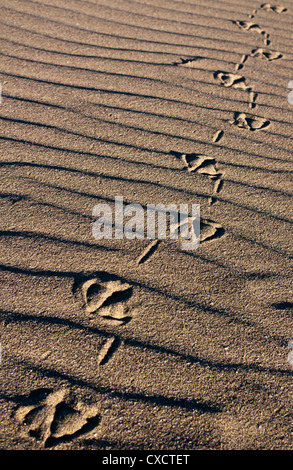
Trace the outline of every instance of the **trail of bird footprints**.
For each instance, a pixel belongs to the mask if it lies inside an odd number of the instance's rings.
[[[237,20],[232,22],[235,24],[241,29],[245,31],[252,31],[262,35],[263,36],[264,44],[269,46],[270,42],[270,35],[261,27],[257,24],[254,23],[250,21],[241,21]],[[259,9],[257,9],[254,9],[252,13],[248,15],[250,19],[254,19],[258,11],[260,9],[270,12],[273,12],[278,14],[283,13],[287,11],[287,8],[284,7],[279,5],[273,5],[265,3],[261,5]]]
[[[26,435],[37,440],[46,448],[53,447],[61,443],[67,442],[89,433],[99,425],[101,419],[99,406],[85,404],[74,397],[68,388],[55,391],[47,389],[40,389],[32,391],[29,397],[21,397],[24,404],[18,407],[14,414],[15,419],[22,428]],[[133,319],[129,314],[129,308],[127,304],[132,295],[132,286],[115,276],[105,272],[98,272],[91,275],[76,276],[73,287],[73,292],[79,299],[86,314],[96,316],[117,325],[124,325]],[[98,354],[97,359],[98,366],[102,366],[107,363],[110,358],[118,348],[121,343],[119,336],[109,336],[105,341]]]
[[[284,56],[279,52],[265,48],[259,47],[252,50],[250,54],[243,54],[239,63],[236,64],[234,72],[220,71],[214,72],[214,79],[222,86],[244,91],[248,93],[248,106],[250,110],[256,108],[258,94],[249,83],[244,75],[238,73],[243,69],[245,64],[249,58],[257,58],[268,61],[274,61],[279,60]],[[217,196],[223,188],[224,172],[218,169],[216,160],[212,157],[196,154],[179,154],[176,152],[169,152],[182,160],[183,165],[189,173],[195,172],[203,174],[210,178],[213,182],[213,192],[209,200],[210,205],[214,204],[217,200]],[[249,21],[236,20],[232,22],[245,32],[253,32],[262,35],[265,47],[271,44],[270,34],[259,25],[251,21],[256,15],[259,10],[280,14],[286,12],[286,8],[280,5],[272,5],[268,3],[263,3],[249,15]],[[231,125],[244,130],[253,132],[265,130],[270,126],[270,121],[264,118],[245,112],[238,112],[234,114],[234,119],[229,121]],[[179,62],[174,62],[172,65],[182,67],[193,67],[195,62],[201,57],[181,58]],[[148,258],[154,247],[156,248],[158,244],[150,244],[140,258],[140,262]],[[217,227],[218,231],[213,231],[215,227],[211,222],[206,223],[212,230],[213,234],[208,239],[215,237],[220,233],[222,234],[224,229],[221,226]],[[218,142],[224,137],[224,132],[220,129],[214,135],[212,139],[214,143]]]
[[[217,197],[223,188],[224,179],[223,181],[224,172],[219,170],[215,158],[199,154],[187,154],[171,151],[170,154],[178,158],[182,161],[184,168],[190,173],[198,173],[207,176],[213,183],[213,191],[208,201],[211,206],[218,201]],[[223,86],[236,88],[248,91],[252,93],[250,102],[254,103],[256,98],[256,94],[252,92],[252,88],[246,83],[246,79],[239,75],[219,71],[215,73],[215,77]],[[221,237],[225,231],[223,227],[216,222],[206,219],[201,219],[200,242],[202,243],[208,240],[212,240]],[[150,242],[139,256],[136,261],[138,265],[142,264],[149,259],[159,246],[160,242],[158,239]],[[179,61],[173,62],[172,66],[183,67],[194,67],[194,64],[202,57],[196,56],[186,58],[180,58]],[[220,129],[214,133],[212,140],[216,144],[224,137],[224,131]]]
[[[16,420],[28,436],[34,438],[39,441],[47,448],[55,446],[60,443],[70,441],[91,431],[99,425],[100,421],[99,407],[96,405],[88,405],[76,399],[72,394],[69,389],[60,389],[56,391],[48,389],[33,390],[29,397],[22,397],[24,405],[17,408],[15,415]]]
[[[259,47],[252,50],[250,54],[243,54],[239,63],[236,64],[234,72],[220,71],[214,72],[214,79],[222,86],[229,88],[233,88],[248,93],[248,108],[252,109],[256,108],[258,94],[249,83],[244,75],[238,73],[243,69],[245,64],[249,58],[257,58],[268,61],[274,61],[279,60],[284,56],[279,52],[265,48]],[[223,187],[224,178],[224,172],[218,169],[216,160],[212,157],[196,154],[179,154],[176,152],[169,152],[179,158],[188,172],[200,173],[210,178],[213,182],[213,192],[209,200],[210,206],[217,201],[217,197]],[[265,130],[270,126],[270,121],[264,118],[245,112],[238,112],[234,114],[234,119],[229,121],[231,125],[244,130],[253,132]],[[261,35],[265,46],[271,45],[270,34],[257,24],[252,21],[247,21],[238,20],[232,22],[245,32],[254,32]],[[212,221],[201,222],[201,240],[204,240],[216,238],[224,233],[224,229],[220,225],[216,227],[216,223]],[[259,9],[254,9],[249,16],[250,20],[254,18],[258,11],[262,10],[279,14],[286,12],[286,8],[280,5],[273,5],[265,3],[260,5]],[[195,62],[201,57],[190,57],[189,59],[181,58],[179,62],[174,62],[172,65],[182,67],[193,67]],[[138,260],[142,262],[149,257],[158,244],[150,244]],[[220,129],[214,135],[212,139],[214,143],[218,142],[224,137],[224,132]],[[209,237],[202,236],[202,228],[205,227],[205,232],[210,231]]]
[[[255,93],[251,87],[245,86],[246,82],[245,78],[237,75],[222,72],[216,74],[215,78],[220,80],[224,86],[232,86],[235,88],[241,88],[244,90],[249,91],[249,108],[255,108],[256,106],[257,93]],[[250,54],[244,55],[241,58],[240,62],[236,64],[235,69],[236,72],[243,69],[244,65],[249,57],[255,58],[254,57],[269,61],[273,61],[281,59],[284,56],[279,52],[261,48],[257,48],[252,50]],[[264,45],[267,46],[271,45],[270,34],[257,24],[250,21],[244,21],[236,20],[238,21],[233,21],[242,31],[255,32],[263,36]],[[249,16],[250,20],[254,18],[259,10],[263,10],[279,14],[286,12],[286,8],[280,5],[273,5],[266,3],[260,5],[260,9],[254,9],[252,13]],[[251,126],[237,126],[251,130]],[[257,129],[264,129],[269,126],[261,126]]]
[[[60,443],[69,441],[90,432],[98,426],[100,422],[99,406],[89,405],[75,399],[67,388],[55,391],[46,389],[34,390],[29,397],[24,397],[25,403],[16,410],[15,417],[27,435],[40,441],[44,447],[52,447]],[[79,299],[85,314],[91,317],[100,319],[113,325],[122,327],[131,321],[135,313],[130,307],[129,302],[132,296],[133,286],[111,274],[103,272],[97,272],[74,280],[73,292]],[[181,161],[184,169],[191,174],[200,174],[210,179],[213,186],[209,200],[209,205],[213,205],[217,201],[224,184],[224,171],[218,168],[216,158],[196,153],[180,153],[171,151],[170,153]],[[214,78],[221,86],[246,91],[249,95],[249,108],[256,108],[257,94],[244,76],[238,73],[250,57],[270,61],[279,60],[283,57],[281,53],[260,47],[252,50],[250,54],[242,55],[240,62],[235,67],[235,72],[218,71],[214,73]],[[237,112],[229,123],[234,126],[252,132],[264,130],[270,126],[270,120],[243,112]],[[225,232],[222,225],[210,219],[200,219],[200,243],[221,238]],[[99,367],[105,365],[122,343],[117,335],[109,335],[105,340],[97,356],[97,363]],[[265,47],[270,44],[270,35],[261,27],[252,21],[233,21],[241,30],[262,35]],[[158,248],[161,240],[152,240],[138,257],[136,262],[138,266],[146,262]],[[288,10],[284,6],[265,3],[248,16],[252,20],[260,9],[280,15]],[[174,66],[185,67],[193,67],[195,62],[201,57],[190,57],[173,63]],[[224,135],[224,130],[218,129],[211,139],[215,143],[220,142]]]
[[[279,5],[273,5],[266,3],[265,3],[260,6],[260,9],[262,9],[266,11],[270,11],[278,14],[283,13],[287,11],[287,8],[284,7]],[[258,11],[258,9],[255,9],[250,16],[250,18],[253,18],[256,14]]]

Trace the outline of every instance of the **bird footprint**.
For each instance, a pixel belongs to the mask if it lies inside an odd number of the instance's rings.
[[[269,45],[270,43],[270,38],[269,40],[270,35],[257,24],[250,22],[244,21],[240,21],[236,20],[238,21],[233,21],[234,25],[235,24],[241,29],[245,31],[254,31],[262,35],[263,37],[264,43],[265,45]]]
[[[270,121],[265,119],[266,118],[261,118],[254,116],[248,116],[247,114],[243,113],[236,113],[234,121],[230,121],[231,124],[237,126],[237,127],[247,129],[251,131],[254,131],[266,129],[270,124]]]
[[[208,157],[204,155],[194,154],[181,154],[181,158],[185,166],[189,172],[197,171],[196,172],[210,176],[214,176],[220,174],[216,167],[216,160],[212,157]]]
[[[271,5],[267,3],[261,5],[261,9],[263,9],[267,11],[271,11],[279,14],[287,11],[287,8],[284,7],[280,5]]]
[[[252,30],[257,32],[261,34],[264,34],[264,31],[259,25],[252,22],[245,21],[241,21],[237,20],[232,22],[237,25],[240,29],[242,29],[246,31],[250,31]]]
[[[129,308],[126,302],[132,297],[132,286],[118,278],[117,277],[105,272],[97,272],[91,276],[85,277],[77,278],[73,287],[73,291],[82,302],[86,314],[97,314],[107,320],[111,320],[116,322],[125,323],[130,321],[132,317],[128,315]]]
[[[170,152],[177,157],[175,158],[180,158],[188,172],[196,172],[207,176],[214,182],[214,186],[213,195],[219,194],[223,186],[223,172],[218,169],[216,160],[212,157],[207,156],[193,153],[189,154],[182,154],[175,152]],[[212,196],[209,200],[212,205],[217,200]],[[222,130],[217,132],[216,136],[221,135]],[[215,142],[218,139],[214,139]]]
[[[251,57],[259,57],[266,60],[270,61],[277,60],[283,57],[282,53],[267,50],[260,48],[252,50],[251,55]]]
[[[54,391],[47,389],[39,389],[33,391],[30,396],[26,399],[26,406],[21,406],[16,410],[15,417],[18,422],[24,426],[29,436],[41,441],[45,447],[51,447],[61,442],[65,442],[90,431],[98,425],[100,421],[99,411],[97,405],[87,405],[82,402],[76,400],[70,393],[68,389],[62,389]]]
[[[201,219],[200,224],[201,228],[200,229],[200,242],[203,243],[203,242],[215,239],[222,237],[225,232],[224,228],[220,225],[220,224],[208,219]]]
[[[219,71],[214,73],[214,78],[217,79],[220,83],[220,84],[226,87],[232,87],[236,89],[248,90],[250,89],[246,83],[246,79],[243,76],[232,73],[231,73]]]

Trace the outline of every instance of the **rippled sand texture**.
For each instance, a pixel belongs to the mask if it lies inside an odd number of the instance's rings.
[[[288,101],[293,75],[293,0],[269,4],[254,1],[218,0],[91,0],[2,0],[0,81],[2,87],[0,144],[1,148],[1,316],[0,448],[5,449],[169,449],[292,449],[292,349],[293,332],[292,259],[292,141],[293,105]],[[184,251],[177,240],[95,240],[92,234],[94,205],[102,202],[114,206],[114,196],[122,196],[126,204],[201,204],[201,245],[196,251]]]

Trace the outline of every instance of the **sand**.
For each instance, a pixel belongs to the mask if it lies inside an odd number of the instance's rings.
[[[154,450],[292,450],[292,365],[288,359],[288,343],[293,340],[292,307],[292,141],[293,105],[288,102],[288,84],[293,78],[293,0],[262,6],[261,2],[226,0],[91,0],[2,0],[1,29],[1,263],[1,315],[0,448],[6,450]],[[103,202],[113,207],[115,196],[122,196],[126,204],[199,204],[201,213],[201,244],[195,251],[184,251],[178,240],[116,239],[95,240],[92,233],[94,206]]]

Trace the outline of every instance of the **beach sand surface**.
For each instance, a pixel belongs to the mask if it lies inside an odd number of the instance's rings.
[[[11,450],[154,450],[292,450],[292,358],[288,344],[293,339],[292,254],[292,140],[293,106],[289,101],[289,83],[293,78],[293,0],[269,4],[228,0],[87,0],[2,0],[0,79],[3,93],[0,108],[1,187],[0,448]],[[152,243],[147,239],[94,239],[92,232],[94,222],[93,207],[105,203],[114,209],[115,196],[122,196],[125,204],[177,204],[200,204],[201,244],[195,251],[184,251],[179,240],[168,239]]]

